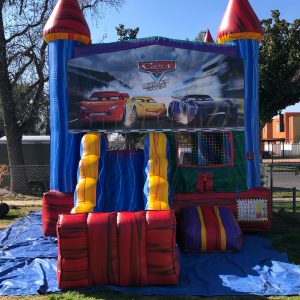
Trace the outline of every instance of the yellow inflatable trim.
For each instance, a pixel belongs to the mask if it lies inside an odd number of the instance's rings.
[[[243,32],[239,33],[234,33],[226,35],[224,35],[218,38],[218,43],[222,44],[235,40],[247,39],[251,39],[259,41],[259,42],[263,40],[263,36],[261,33],[247,32]]]
[[[169,186],[168,179],[168,160],[166,159],[167,145],[167,140],[165,134],[161,133],[150,133],[149,140],[149,183],[148,210],[169,210],[168,195]]]
[[[100,155],[100,146],[101,134],[97,133],[89,133],[84,135],[81,142],[82,144],[82,154],[81,159],[79,163],[79,177],[78,182],[76,188],[76,196],[77,200],[76,207],[72,208],[72,213],[77,213],[92,212],[96,204],[96,187],[98,179],[98,166]]]

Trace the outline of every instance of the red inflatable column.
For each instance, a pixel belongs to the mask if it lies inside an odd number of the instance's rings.
[[[91,278],[91,282],[95,285],[101,285],[112,284],[117,285],[119,281],[119,261],[118,256],[117,225],[117,212],[111,213],[90,213],[87,220],[88,232],[88,242],[89,264],[89,270]]]
[[[146,224],[145,219],[145,211],[140,212],[124,212],[118,213],[118,218],[117,222],[118,226],[119,246],[120,279],[118,285],[125,286],[147,285],[146,247],[146,235],[145,228]]]
[[[147,250],[146,248],[147,258],[148,280],[148,285],[169,285],[178,283],[179,271],[180,267],[176,245],[176,220],[172,211],[168,210],[166,211],[147,211],[146,218]]]
[[[74,287],[88,287],[90,282],[89,277],[88,246],[86,214],[78,214],[76,215],[60,215],[57,223],[58,247],[58,251],[57,274],[59,287],[62,289],[66,289]]]
[[[73,193],[65,193],[54,191],[49,191],[44,193],[43,197],[42,206],[42,216],[43,232],[44,236],[51,236],[56,237],[56,226],[59,214],[66,214],[70,213],[71,209],[72,209],[74,204]]]

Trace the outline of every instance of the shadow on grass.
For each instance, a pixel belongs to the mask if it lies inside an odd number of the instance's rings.
[[[132,295],[128,295],[116,292],[106,289],[100,289],[100,290],[89,292],[83,290],[81,291],[70,291],[65,293],[49,295],[48,298],[50,300],[79,300],[83,299],[92,300],[96,299],[111,300],[119,300],[117,299],[126,300],[165,300],[169,299],[182,300],[195,300],[199,299],[220,300],[228,299],[237,300],[248,300],[265,299],[269,299],[268,297],[256,296],[252,295],[246,296],[227,296],[205,297],[198,296],[170,295],[152,295],[146,296]]]
[[[13,208],[10,205],[10,209],[7,215],[1,218],[0,219],[0,223],[1,229],[5,228],[5,225],[9,225],[20,218],[25,216],[29,214],[31,212],[40,209],[40,207],[35,208],[31,207],[18,207],[14,205]]]
[[[289,212],[284,209],[281,209],[277,212],[273,212],[272,225],[272,229],[264,234],[264,235],[272,240],[273,246],[277,249],[282,252],[287,252],[290,262],[295,264],[300,265],[300,213],[298,212],[295,213]]]
[[[15,214],[11,215],[10,213],[9,215],[7,215],[1,218],[1,221],[6,221],[4,220],[9,221],[14,221],[16,218],[21,217],[19,215]]]
[[[277,187],[273,186],[273,192],[283,192],[291,194],[289,195],[292,196],[292,188],[288,187],[289,188],[283,187]]]

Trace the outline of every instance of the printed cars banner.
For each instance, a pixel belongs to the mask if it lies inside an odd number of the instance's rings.
[[[221,54],[156,45],[152,45],[144,47],[108,53],[97,54],[71,59],[68,63],[69,131],[109,131],[166,130],[229,128],[242,129],[244,125],[244,84],[243,63],[241,59]]]

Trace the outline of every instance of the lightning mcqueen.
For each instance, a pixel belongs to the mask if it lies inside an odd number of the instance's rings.
[[[181,99],[177,100],[173,100],[169,105],[168,110],[168,115],[170,120],[180,123],[185,124],[191,124],[198,127],[216,127],[235,126],[237,122],[238,118],[238,105],[234,102],[232,100],[228,99],[221,101],[214,101],[209,95],[191,94],[185,96]]]
[[[120,122],[124,119],[125,113],[125,101],[122,94],[116,91],[107,91],[103,92],[94,92],[90,97],[88,101],[80,101],[79,106],[79,120],[81,123],[88,122],[92,123],[93,121],[98,122]]]

